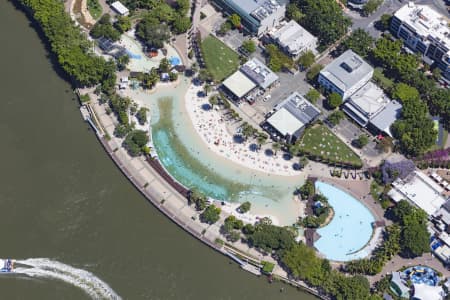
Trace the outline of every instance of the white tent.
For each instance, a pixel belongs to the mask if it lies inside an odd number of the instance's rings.
[[[441,286],[431,286],[424,284],[414,284],[414,294],[413,299],[422,300],[441,300],[445,298],[443,298],[444,292]]]

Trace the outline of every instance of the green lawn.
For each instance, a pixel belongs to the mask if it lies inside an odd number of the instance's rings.
[[[211,35],[202,41],[201,46],[204,60],[207,68],[212,75],[215,81],[221,81],[236,71],[239,66],[239,58],[238,54],[231,49],[222,42],[215,37]]]
[[[88,0],[87,3],[88,8],[89,12],[91,15],[95,20],[99,19],[102,14],[102,8],[98,1],[99,0]]]
[[[324,160],[330,163],[340,163],[349,165],[350,164],[356,166],[362,166],[362,161],[352,150],[324,125],[316,125],[306,129],[300,143],[300,149],[307,154],[313,159],[317,159]]]

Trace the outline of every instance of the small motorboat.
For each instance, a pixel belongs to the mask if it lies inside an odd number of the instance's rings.
[[[14,271],[14,260],[9,259],[1,260],[0,258],[0,273],[13,273]]]

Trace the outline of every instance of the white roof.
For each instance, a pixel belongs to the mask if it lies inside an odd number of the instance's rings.
[[[272,85],[276,81],[280,78],[274,72],[269,69],[266,65],[256,58],[253,58],[245,63],[239,70],[252,80],[259,86],[264,89],[265,89]]]
[[[115,1],[115,2],[111,4],[111,7],[119,13],[119,14],[124,15],[128,14],[129,12],[128,8],[123,5],[120,1]]]
[[[321,75],[331,82],[338,88],[344,92],[350,89],[358,83],[365,77],[369,74],[373,74],[374,69],[358,55],[351,50],[348,50],[334,60],[323,69],[320,72]]]
[[[414,284],[414,299],[421,300],[442,300],[443,298],[443,290],[441,286],[431,286],[424,284]]]
[[[236,71],[236,72],[226,79],[223,83],[224,86],[233,93],[236,97],[241,98],[247,94],[249,92],[256,87],[256,84],[246,76],[240,71]]]
[[[388,194],[393,200],[397,202],[402,199],[408,200],[425,211],[428,215],[432,215],[445,203],[445,199],[441,194],[444,190],[444,189],[423,173],[418,171],[415,171],[404,180],[398,179],[392,183],[393,189]]]
[[[362,87],[352,95],[348,102],[354,106],[362,113],[370,119],[382,110],[390,100],[384,95],[383,90],[370,81]]]
[[[446,245],[442,245],[434,250],[434,253],[440,258],[445,261],[448,261],[450,258],[450,248]]]
[[[450,29],[448,26],[448,19],[444,16],[437,12],[427,5],[415,5],[412,1],[400,8],[395,14],[396,17],[413,29],[421,36],[426,37],[430,39],[437,40],[448,48],[450,48]],[[450,54],[450,50],[446,52]]]
[[[268,123],[283,135],[286,136],[287,134],[292,135],[298,130],[305,125],[297,118],[286,109],[283,107],[273,114],[267,121]]]
[[[276,40],[280,46],[287,49],[292,55],[296,55],[303,51],[307,50],[307,49],[311,44],[315,44],[318,39],[311,34],[296,22],[293,20],[290,21],[277,30],[271,33],[272,38]]]
[[[392,100],[385,106],[383,110],[376,115],[370,122],[377,128],[392,137],[393,136],[390,130],[391,125],[399,118],[402,109],[402,105],[398,102],[396,100]]]

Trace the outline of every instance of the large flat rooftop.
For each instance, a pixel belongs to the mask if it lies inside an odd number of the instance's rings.
[[[227,0],[235,5],[234,6],[238,7],[245,13],[252,16],[260,21],[264,19],[275,11],[279,9],[281,5],[280,1],[276,0]]]
[[[242,73],[243,73],[262,88],[265,89],[271,85],[280,78],[273,72],[263,63],[259,59],[253,58],[245,63],[240,69]]]
[[[330,81],[337,87],[343,91],[345,91],[349,89],[359,82],[361,79],[370,73],[373,72],[373,68],[358,55],[351,50],[347,50],[347,51],[333,61],[324,68],[320,73]]]
[[[394,99],[387,104],[385,108],[370,121],[372,125],[381,131],[385,132],[387,134],[392,137],[392,134],[390,130],[390,126],[400,117],[402,108],[401,104]]]
[[[392,183],[393,189],[388,194],[396,203],[403,199],[406,199],[425,211],[428,215],[432,215],[444,204],[446,200],[442,195],[444,189],[425,174],[419,171],[415,171],[406,178],[404,180],[398,179]]]
[[[416,31],[419,35],[434,39],[445,45],[450,50],[450,34],[449,19],[437,12],[427,5],[417,5],[412,2],[410,2],[401,8],[395,13],[395,16],[410,27]]]
[[[276,112],[266,121],[269,123],[283,135],[289,134],[291,136],[296,134],[301,129],[312,121],[322,112],[298,93],[295,92],[289,96],[275,107]]]
[[[317,39],[305,29],[293,20],[292,20],[278,29],[270,33],[273,39],[277,40],[280,45],[285,48],[291,53],[297,54],[301,50],[309,45]]]

